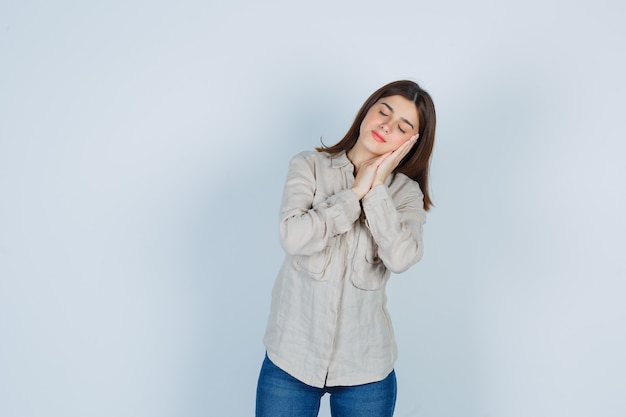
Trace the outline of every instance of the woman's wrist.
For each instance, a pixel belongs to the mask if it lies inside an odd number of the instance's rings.
[[[356,187],[352,187],[351,189],[357,196],[360,201],[367,193],[368,192],[363,190]]]

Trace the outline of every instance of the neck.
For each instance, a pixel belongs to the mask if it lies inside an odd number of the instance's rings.
[[[346,154],[348,158],[352,163],[354,167],[354,171],[356,175],[356,173],[363,162],[373,158],[376,156],[362,147],[357,140],[355,144]]]

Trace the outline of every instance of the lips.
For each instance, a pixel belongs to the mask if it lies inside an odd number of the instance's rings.
[[[383,143],[387,142],[386,141],[379,133],[373,130],[372,131],[372,135],[374,139],[378,142]]]

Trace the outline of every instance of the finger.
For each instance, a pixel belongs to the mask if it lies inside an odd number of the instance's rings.
[[[410,150],[415,142],[414,141],[410,139],[410,140],[401,145],[394,153],[394,157],[398,158],[399,159],[403,158]]]
[[[391,152],[388,152],[379,156],[376,160],[376,166],[380,166],[389,156],[393,154],[393,151],[389,151]]]
[[[416,142],[419,137],[419,134],[417,134],[409,138],[405,144],[407,144],[407,146],[411,146]]]
[[[416,142],[418,137],[420,137],[418,133],[407,140],[399,149],[397,150],[403,152],[405,156],[410,150]]]

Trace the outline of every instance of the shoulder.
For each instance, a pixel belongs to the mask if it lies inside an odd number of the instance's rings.
[[[410,194],[419,196],[423,198],[423,193],[420,187],[418,182],[412,179],[406,175],[402,173],[396,173],[393,178],[391,183],[389,187],[393,194],[399,193],[400,194]]]
[[[290,163],[291,166],[297,166],[306,165],[312,167],[317,166],[321,164],[328,165],[331,158],[328,154],[324,152],[320,152],[313,150],[306,150],[298,153],[291,158]]]
[[[292,157],[292,160],[297,160],[314,161],[316,162],[322,160],[329,160],[329,155],[324,152],[319,152],[315,150],[306,150],[300,152]]]

